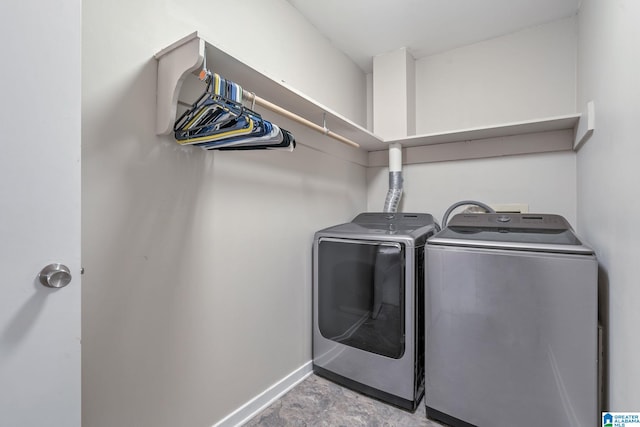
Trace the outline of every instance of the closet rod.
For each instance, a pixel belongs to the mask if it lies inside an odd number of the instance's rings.
[[[359,144],[329,130],[328,128],[320,126],[302,117],[264,99],[251,92],[244,90],[243,93],[243,98],[248,101],[254,103],[279,114],[296,122],[310,128],[348,145],[359,148]]]

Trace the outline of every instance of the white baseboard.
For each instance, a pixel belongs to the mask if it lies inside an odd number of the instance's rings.
[[[282,379],[224,418],[212,427],[232,427],[239,426],[248,421],[302,381],[312,374],[312,361],[309,361]]]

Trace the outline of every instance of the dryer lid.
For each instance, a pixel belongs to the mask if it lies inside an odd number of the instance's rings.
[[[402,241],[412,246],[420,246],[424,244],[427,238],[435,233],[439,229],[431,214],[419,213],[390,213],[368,212],[357,215],[351,222],[332,226],[316,232],[316,239],[320,237],[344,237],[352,239],[369,239],[395,241]]]
[[[445,229],[428,240],[428,244],[496,248],[504,249],[586,254],[593,254],[593,250],[582,242],[573,231],[570,225],[562,216],[547,214],[458,214],[452,218]]]

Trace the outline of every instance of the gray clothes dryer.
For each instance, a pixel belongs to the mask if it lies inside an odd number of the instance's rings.
[[[455,426],[502,427],[537,427],[543,425],[589,427],[598,424],[598,343],[597,262],[592,249],[581,242],[563,217],[555,215],[521,214],[462,214],[455,216],[441,232],[430,238],[427,244],[426,339],[426,382],[425,401],[427,417]]]
[[[316,233],[314,241],[313,288],[313,368],[315,373],[357,391],[409,410],[415,410],[424,392],[424,253],[426,240],[438,230],[430,214],[387,213],[362,213],[351,222],[327,228]]]

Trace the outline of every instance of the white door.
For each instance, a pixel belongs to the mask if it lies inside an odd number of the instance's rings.
[[[0,427],[80,427],[80,102],[81,0],[1,0],[0,5],[0,329]],[[67,265],[73,278],[67,286],[57,289],[45,287],[38,279],[39,270],[52,262]],[[53,279],[65,278],[60,274]]]

